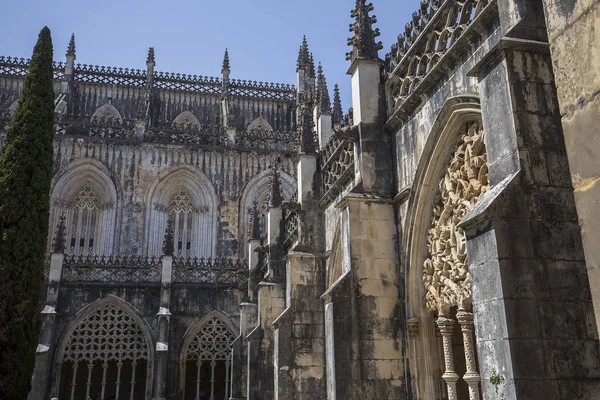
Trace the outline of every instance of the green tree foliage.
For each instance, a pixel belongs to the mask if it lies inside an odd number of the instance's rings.
[[[25,400],[29,391],[35,363],[35,355],[38,339],[37,324],[40,282],[42,278],[49,217],[49,202],[53,163],[54,99],[53,84],[53,48],[50,30],[45,26],[41,31],[31,59],[18,107],[7,132],[0,161],[0,400]]]

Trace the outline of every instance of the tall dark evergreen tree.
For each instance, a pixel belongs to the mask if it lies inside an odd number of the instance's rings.
[[[47,241],[49,214],[49,202],[53,163],[54,99],[53,82],[53,48],[50,30],[45,26],[41,31],[31,59],[18,107],[6,135],[0,162],[0,400],[25,400],[30,389],[38,337],[37,321],[40,282],[43,274],[44,255]]]

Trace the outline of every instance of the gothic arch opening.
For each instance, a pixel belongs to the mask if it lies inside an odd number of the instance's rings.
[[[200,129],[201,125],[198,119],[192,112],[188,111],[183,111],[174,119],[173,124],[174,128],[189,129],[187,130],[196,129]]]
[[[146,245],[148,255],[161,256],[165,232],[169,220],[171,220],[175,239],[174,244],[175,256],[186,258],[203,258],[213,257],[216,253],[216,236],[217,210],[216,195],[212,184],[206,175],[193,167],[182,165],[163,172],[156,180],[147,195]]]
[[[149,334],[140,318],[122,300],[110,297],[102,300],[81,314],[63,339],[58,364],[59,398],[72,400],[79,399],[115,399],[144,400],[149,398],[151,389],[152,357]]]
[[[182,348],[181,367],[182,386],[185,400],[212,400],[229,399],[231,371],[231,352],[230,347],[235,339],[234,328],[219,314],[215,312],[207,316],[190,330],[186,337]]]
[[[97,121],[101,121],[106,123],[110,123],[110,122],[118,124],[122,123],[123,119],[119,111],[113,105],[109,104],[104,104],[97,109],[91,117],[92,121],[96,120]]]
[[[66,239],[66,253],[74,255],[108,255],[114,253],[116,243],[115,239],[119,207],[119,192],[114,182],[108,175],[104,166],[96,160],[90,159],[81,159],[67,166],[64,173],[60,176],[53,187],[51,207],[51,239],[53,237],[61,217],[65,216]]]
[[[248,127],[248,131],[256,130],[269,131],[273,131],[272,127],[265,118],[261,117],[258,117],[251,122]]]
[[[488,188],[487,165],[484,134],[476,99],[462,99],[455,102],[449,101],[433,128],[423,151],[413,186],[415,190],[411,196],[411,215],[406,225],[411,227],[407,246],[408,276],[408,325],[411,373],[420,398],[444,398],[452,400],[478,398],[479,388],[474,338],[474,328],[471,304],[471,287],[466,250],[466,239],[464,233],[456,226]]]

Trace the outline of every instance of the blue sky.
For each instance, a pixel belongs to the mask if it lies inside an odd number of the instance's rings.
[[[289,83],[295,83],[295,65],[302,35],[306,34],[316,61],[322,62],[331,92],[336,81],[340,84],[344,111],[350,106],[350,79],[346,74],[349,64],[345,59],[345,53],[350,50],[345,41],[349,36],[350,11],[355,5],[355,0],[173,0],[169,1],[147,0],[22,0],[16,1],[0,0],[0,14],[3,22],[0,26],[0,55],[29,57],[39,31],[46,24],[52,31],[56,60],[63,60],[71,33],[75,32],[77,47],[77,62],[81,63],[144,69],[148,46],[155,46],[157,70],[213,76],[220,76],[224,49],[229,48],[233,78]],[[372,0],[374,4],[384,48],[379,54],[382,58],[419,5],[418,0]]]

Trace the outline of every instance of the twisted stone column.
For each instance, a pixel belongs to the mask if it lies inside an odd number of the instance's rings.
[[[439,316],[436,322],[442,336],[445,366],[445,370],[442,376],[447,385],[448,396],[448,400],[457,400],[457,395],[456,384],[459,378],[459,377],[454,368],[454,358],[452,340],[455,323],[454,319],[450,319],[443,316]]]
[[[463,337],[466,365],[466,372],[463,378],[466,383],[468,384],[470,400],[480,400],[479,387],[481,378],[477,370],[477,361],[475,355],[473,337],[474,325],[473,318],[473,314],[463,310],[459,310],[457,314],[457,318],[460,325]]]

